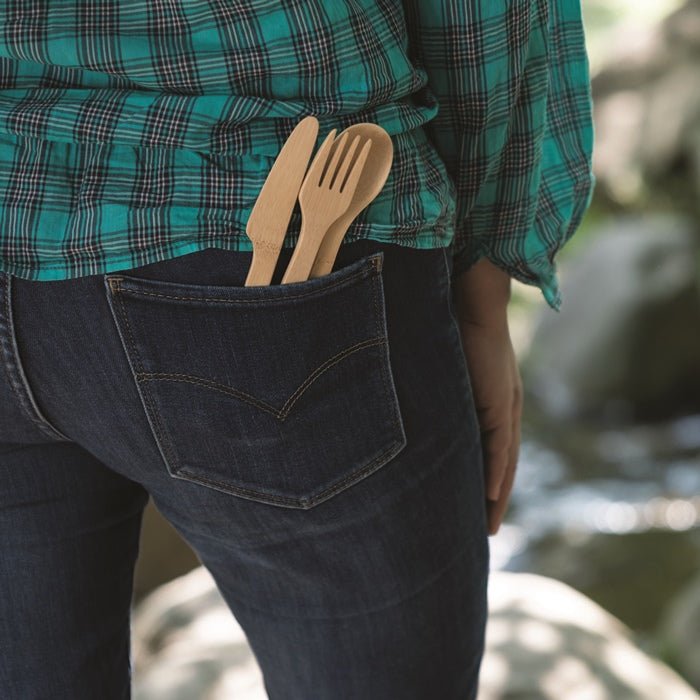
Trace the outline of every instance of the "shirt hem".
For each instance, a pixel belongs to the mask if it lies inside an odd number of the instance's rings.
[[[228,233],[217,236],[203,235],[179,241],[170,241],[138,250],[133,249],[104,253],[98,260],[87,253],[80,258],[74,258],[69,266],[63,261],[48,262],[39,261],[35,264],[18,264],[8,260],[0,260],[0,271],[29,281],[58,281],[130,269],[210,248],[217,248],[241,252],[252,252],[253,246],[246,234]],[[434,249],[448,246],[451,241],[451,228],[432,223],[425,227],[406,232],[406,238],[402,240],[395,227],[386,227],[386,233],[376,229],[362,230],[358,232],[348,231],[341,245],[364,239],[418,249]],[[298,234],[290,233],[282,248],[294,247]]]

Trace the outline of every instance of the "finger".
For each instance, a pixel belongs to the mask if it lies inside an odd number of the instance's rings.
[[[514,412],[513,427],[513,437],[510,448],[508,465],[499,497],[497,500],[489,504],[489,534],[497,534],[501,525],[509,503],[518,463],[520,447],[521,433],[521,408],[517,408]]]
[[[522,387],[516,376],[516,390],[514,396],[514,401],[511,432],[511,442],[509,448],[509,465],[516,470],[519,458],[521,443],[521,430],[523,407],[523,400]]]
[[[496,534],[501,524],[509,502],[512,485],[514,480],[515,470],[514,465],[509,465],[505,475],[503,485],[501,490],[501,494],[497,500],[491,502],[489,510],[489,528],[490,534]]]
[[[503,479],[508,466],[509,452],[512,436],[511,419],[510,412],[506,420],[502,420],[496,428],[482,435],[482,440],[484,448],[484,455],[486,466],[487,488],[487,498],[494,501],[498,499]]]
[[[515,379],[516,389],[514,393],[511,429],[512,437],[509,447],[507,473],[501,485],[501,490],[498,499],[488,504],[489,522],[489,534],[497,534],[503,519],[509,502],[520,452],[521,434],[521,425],[523,402],[522,387],[518,375]]]

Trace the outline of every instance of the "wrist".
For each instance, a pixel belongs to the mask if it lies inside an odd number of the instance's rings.
[[[502,326],[507,320],[507,307],[511,297],[511,278],[509,274],[494,264],[487,258],[483,257],[462,273],[455,281],[453,288],[454,297],[458,316],[460,321],[475,325],[486,326]]]

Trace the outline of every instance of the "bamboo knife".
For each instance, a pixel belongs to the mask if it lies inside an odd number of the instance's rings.
[[[256,200],[246,225],[246,233],[253,244],[253,257],[244,286],[254,286],[270,284],[287,231],[289,223],[317,138],[319,126],[318,120],[313,116],[307,116],[296,125],[281,149]]]

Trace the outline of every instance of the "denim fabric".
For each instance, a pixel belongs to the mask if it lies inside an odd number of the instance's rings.
[[[51,282],[28,281],[0,272],[0,674],[2,700],[130,698],[130,616],[133,574],[143,509],[149,498],[196,552],[247,635],[272,700],[465,700],[475,698],[484,642],[489,558],[481,444],[470,379],[456,321],[450,279],[452,264],[447,249],[417,249],[365,239],[342,245],[332,273],[302,282],[279,285],[292,250],[283,250],[270,287],[243,287],[252,254],[213,248],[126,270]]]

